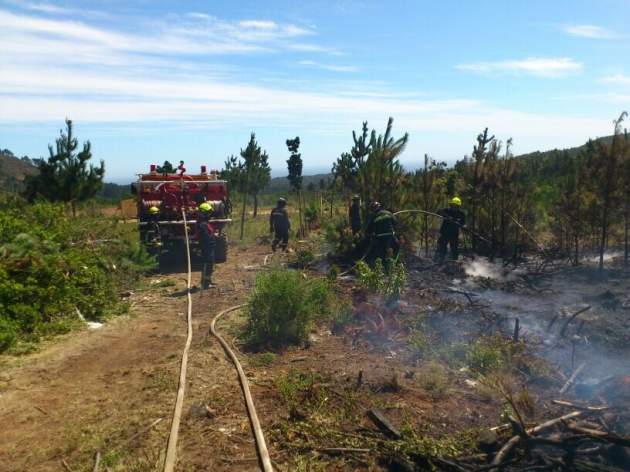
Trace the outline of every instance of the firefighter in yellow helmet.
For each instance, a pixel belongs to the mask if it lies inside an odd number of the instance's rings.
[[[213,210],[213,205],[208,202],[204,202],[199,205],[197,217],[197,237],[200,246],[202,267],[201,274],[201,285],[202,289],[209,289],[212,285],[211,277],[213,272],[216,241],[215,233],[216,229],[210,220]]]
[[[440,262],[444,261],[447,253],[447,246],[450,246],[452,259],[457,261],[459,254],[459,236],[460,228],[464,228],[466,219],[464,212],[461,210],[462,202],[459,197],[455,196],[449,200],[449,207],[439,210],[437,213],[443,218],[440,230],[440,236],[438,240],[437,247],[436,259]]]
[[[147,228],[145,232],[144,231],[143,241],[151,246],[155,247],[159,247],[161,238],[159,223],[160,213],[160,208],[156,206],[152,206],[147,209],[148,216],[146,219]]]

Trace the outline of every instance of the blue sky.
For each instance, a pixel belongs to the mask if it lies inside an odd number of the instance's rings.
[[[578,145],[588,138],[612,133],[612,120],[630,105],[630,0],[572,1],[305,1],[59,1],[49,2],[0,0],[0,147],[33,157],[47,155],[47,144],[55,140],[66,116],[74,120],[79,139],[91,139],[95,158],[105,160],[108,181],[127,181],[154,162],[185,160],[190,170],[204,163],[220,169],[226,157],[244,147],[252,130],[269,154],[274,175],[286,175],[286,139],[299,134],[306,173],[329,169],[336,156],[352,147],[351,130],[360,128],[363,121],[382,132],[389,116],[394,116],[395,137],[409,131],[410,141],[401,161],[411,168],[425,153],[450,163],[470,153],[476,136],[486,125],[501,141],[513,137],[515,153]]]

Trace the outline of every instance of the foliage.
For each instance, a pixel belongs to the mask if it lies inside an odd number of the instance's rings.
[[[233,155],[225,161],[224,168],[221,173],[221,177],[228,181],[228,185],[234,190],[236,190],[242,195],[242,206],[240,230],[240,239],[243,240],[247,200],[250,195],[254,197],[254,217],[257,217],[258,203],[258,197],[260,193],[270,182],[270,170],[267,153],[261,149],[256,140],[255,133],[251,133],[249,141],[245,149],[241,149],[240,154],[240,159]]]
[[[162,166],[157,166],[156,171],[161,174],[166,174],[175,173],[175,170],[172,164],[167,160],[165,160]]]
[[[304,235],[304,229],[302,215],[302,200],[301,192],[303,180],[302,173],[303,164],[300,152],[298,152],[300,144],[300,140],[299,136],[292,139],[287,139],[286,144],[288,149],[291,154],[287,161],[288,171],[287,179],[289,180],[291,187],[296,193],[298,201],[299,223],[299,231],[300,235]]]
[[[26,181],[26,189],[25,194],[30,201],[40,198],[54,202],[65,202],[71,204],[74,216],[76,213],[76,204],[94,197],[101,188],[104,171],[104,162],[101,160],[99,168],[88,164],[92,156],[90,140],[84,143],[82,151],[76,153],[78,146],[78,141],[73,135],[72,120],[66,119],[66,132],[60,130],[60,136],[56,141],[56,149],[49,145],[50,158],[40,160],[38,166],[39,173],[28,177]]]
[[[305,221],[309,228],[312,228],[317,222],[319,218],[319,210],[316,205],[314,201],[309,206],[304,209],[304,217]]]
[[[80,324],[77,311],[90,320],[101,320],[115,309],[120,291],[134,283],[140,273],[151,268],[154,263],[128,231],[126,226],[106,217],[85,215],[69,220],[63,205],[43,202],[29,205],[17,198],[3,198],[0,203],[0,330],[6,333],[16,332],[21,340],[34,341],[43,336],[66,331]]]
[[[501,371],[508,372],[518,367],[522,370],[531,370],[532,368],[526,360],[524,350],[523,344],[513,342],[509,339],[496,336],[478,338],[472,345],[466,355],[466,361],[469,368],[477,374],[486,375]]]
[[[288,175],[287,177],[294,191],[299,192],[302,187],[302,169],[303,165],[300,152],[298,152],[300,144],[300,137],[286,140],[286,144],[291,155],[287,161],[288,169]]]
[[[383,296],[389,301],[394,301],[399,299],[404,287],[406,280],[406,270],[404,264],[400,261],[389,258],[384,263],[380,259],[376,259],[373,269],[363,261],[359,261],[356,266],[359,285],[370,292],[376,293]]]
[[[332,305],[332,295],[328,281],[324,279],[307,279],[299,272],[287,269],[274,268],[267,272],[258,274],[248,305],[248,321],[246,331],[246,336],[252,344],[259,345],[279,346],[287,344],[299,344],[307,341],[309,332],[315,320],[319,317],[330,314]]]
[[[304,269],[308,267],[315,259],[315,257],[312,250],[308,248],[298,248],[292,258],[297,268]]]
[[[336,308],[333,312],[331,320],[332,324],[331,331],[336,334],[343,332],[344,328],[352,323],[354,319],[352,308],[352,305],[349,303],[343,303]]]

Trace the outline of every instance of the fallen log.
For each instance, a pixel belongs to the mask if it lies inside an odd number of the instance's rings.
[[[402,436],[400,432],[384,415],[380,410],[376,409],[370,409],[367,413],[368,416],[379,429],[385,434],[395,439],[400,439]]]
[[[586,428],[573,425],[567,425],[568,429],[576,433],[581,434],[593,438],[601,439],[611,443],[618,444],[625,447],[630,447],[630,438],[617,435],[613,433]]]
[[[594,412],[603,411],[610,409],[610,406],[600,406],[596,407],[588,406],[582,406],[568,401],[562,400],[552,400],[552,403],[559,405],[570,407],[576,409],[580,409]]]
[[[575,370],[571,376],[560,390],[559,393],[562,394],[566,393],[575,381],[586,365],[585,361],[576,369]]]
[[[491,464],[493,467],[489,470],[495,470],[506,461],[505,460],[512,450],[522,439],[520,435],[515,435],[505,443],[496,455]],[[586,413],[583,409],[580,411],[574,411],[561,417],[550,420],[532,428],[527,429],[526,433],[531,436],[539,433],[554,426],[559,423],[569,419],[578,417]]]

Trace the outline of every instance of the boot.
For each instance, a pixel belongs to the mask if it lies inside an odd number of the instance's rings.
[[[202,289],[206,289],[210,288],[212,284],[211,281],[211,273],[208,273],[208,265],[209,264],[205,263],[202,265],[201,278],[201,287]]]

